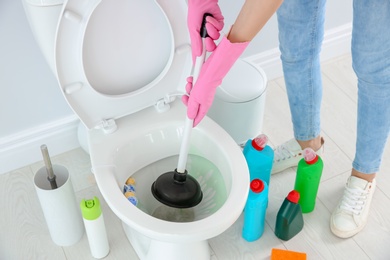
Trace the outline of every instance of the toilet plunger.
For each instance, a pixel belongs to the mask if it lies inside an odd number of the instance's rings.
[[[155,182],[153,183],[151,188],[153,196],[162,203],[168,206],[176,208],[188,208],[196,206],[201,202],[203,195],[199,184],[196,179],[189,175],[186,169],[186,165],[189,147],[189,142],[193,125],[193,120],[187,117],[185,123],[182,142],[179,155],[178,166],[174,171],[167,172],[159,176]],[[197,57],[193,71],[193,79],[194,85],[199,75],[200,70],[205,60],[206,52],[204,41],[203,40],[202,56]],[[203,39],[208,36],[205,27],[206,21],[206,17],[211,14],[205,14],[203,20],[200,34]]]

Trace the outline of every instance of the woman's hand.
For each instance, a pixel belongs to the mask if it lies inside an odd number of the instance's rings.
[[[219,39],[221,31],[224,25],[224,18],[221,12],[220,8],[218,4],[218,0],[188,0],[188,14],[187,23],[190,35],[191,41],[193,63],[197,57],[202,54],[202,40],[200,34],[200,30],[202,23],[204,14],[208,13],[212,15],[206,18],[206,26],[207,32],[209,37],[206,37],[205,42],[206,50],[210,52],[214,51],[216,47],[214,41]]]

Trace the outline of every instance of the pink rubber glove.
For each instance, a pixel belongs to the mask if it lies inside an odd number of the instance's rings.
[[[196,57],[202,55],[202,40],[200,36],[200,30],[202,23],[204,14],[207,13],[213,15],[206,18],[206,29],[209,36],[205,38],[206,51],[212,52],[216,47],[214,40],[218,40],[220,36],[220,32],[224,25],[224,18],[221,12],[220,8],[218,4],[218,0],[188,0],[188,14],[187,23],[190,35],[191,40],[192,54],[193,62],[195,62]]]
[[[188,95],[183,96],[182,99],[183,103],[187,105],[187,117],[194,120],[194,127],[202,120],[207,113],[213,102],[216,89],[221,83],[223,79],[236,61],[250,42],[236,43],[232,43],[224,36],[222,40],[215,50],[202,66],[198,79],[194,86],[192,84],[193,78],[191,77],[187,78],[186,90]]]

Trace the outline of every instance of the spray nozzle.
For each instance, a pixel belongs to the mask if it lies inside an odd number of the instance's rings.
[[[304,160],[305,160],[307,164],[313,164],[317,162],[318,158],[318,156],[314,150],[310,148],[305,148],[303,151]]]
[[[261,134],[257,136],[257,137],[252,140],[252,145],[255,149],[259,151],[263,150],[266,145],[267,145],[268,141],[268,137],[264,134]]]

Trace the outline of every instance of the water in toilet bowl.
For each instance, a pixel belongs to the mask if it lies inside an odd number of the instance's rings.
[[[194,208],[175,208],[164,205],[162,205],[157,208],[156,208],[152,214],[153,217],[164,220],[172,222],[191,222],[195,220],[195,217]]]
[[[181,209],[169,207],[157,201],[153,196],[150,188],[156,176],[171,170],[172,166],[176,164],[178,159],[178,155],[165,158],[148,165],[137,171],[131,176],[136,182],[136,187],[137,207],[146,213],[160,219],[175,222],[189,222],[199,220],[207,217],[211,215],[219,209],[223,205],[227,198],[227,193],[225,184],[222,176],[218,168],[210,161],[202,157],[190,154],[187,163],[187,170],[199,183],[203,192],[203,198],[200,204],[192,208],[185,209]]]

